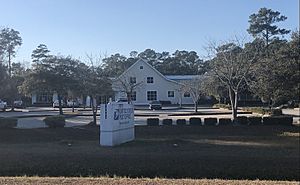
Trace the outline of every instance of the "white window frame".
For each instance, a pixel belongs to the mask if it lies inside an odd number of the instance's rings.
[[[147,100],[150,101],[157,101],[157,91],[147,91]],[[149,94],[152,93],[154,94]]]

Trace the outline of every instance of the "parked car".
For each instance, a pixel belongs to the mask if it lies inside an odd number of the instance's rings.
[[[79,107],[79,102],[76,100],[67,100],[67,107]]]
[[[149,103],[149,109],[154,110],[158,110],[162,109],[162,103],[159,101],[153,101]]]
[[[59,101],[57,100],[56,99],[53,103],[53,108],[59,108]],[[65,102],[63,101],[61,101],[62,107],[65,107]]]
[[[0,101],[0,110],[5,111],[7,107],[7,103],[1,100]]]
[[[14,101],[14,107],[17,108],[24,108],[25,107],[23,101],[21,100],[18,100]]]

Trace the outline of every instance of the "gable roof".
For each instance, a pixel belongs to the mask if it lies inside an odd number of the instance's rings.
[[[140,62],[142,62],[147,65],[160,76],[167,81],[171,81],[170,82],[178,84],[179,83],[175,81],[167,78],[167,77],[160,73],[160,72],[147,62],[147,60],[143,59],[139,58],[141,59],[139,59],[127,69],[118,77],[116,78],[119,78],[123,76],[129,71],[136,65]]]

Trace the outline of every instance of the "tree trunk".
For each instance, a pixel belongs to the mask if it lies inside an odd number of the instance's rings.
[[[58,94],[59,108],[59,114],[62,115],[63,115],[62,104],[62,100],[60,95]]]
[[[11,54],[12,53],[8,52],[8,59],[9,67],[8,65],[9,69],[9,77],[13,76],[11,74]]]
[[[198,104],[197,100],[194,104],[194,111],[197,112],[198,112]]]
[[[236,90],[234,93],[234,102],[235,100],[234,105],[234,119],[238,118],[237,117],[238,102],[238,93]]]
[[[94,104],[94,99],[91,95],[92,112],[93,112],[93,124],[96,125],[97,121],[96,117],[97,111],[97,102],[95,106]],[[96,105],[96,109],[95,107]]]
[[[128,103],[131,103],[131,96],[132,92],[127,92],[127,99]]]
[[[13,113],[14,109],[14,99],[12,99],[11,104],[11,110]]]
[[[231,105],[232,111],[232,115],[233,123],[236,123],[237,119],[236,120],[237,116],[237,108],[236,110],[237,102],[236,104],[237,97],[235,97],[235,94],[231,88],[229,88],[229,94]]]

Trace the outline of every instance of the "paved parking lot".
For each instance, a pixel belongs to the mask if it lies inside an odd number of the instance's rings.
[[[185,119],[188,121],[190,117],[197,117],[203,119],[208,117],[225,118],[231,118],[230,110],[220,109],[215,109],[207,107],[199,107],[198,112],[212,115],[196,115],[172,116],[169,115],[173,114],[179,114],[190,113],[194,112],[193,107],[185,107],[181,109],[174,107],[165,107],[161,110],[150,110],[146,107],[137,107],[137,110],[135,110],[135,125],[146,125],[146,120],[149,118],[159,118],[160,120],[167,119],[173,119],[174,121],[178,119]],[[55,115],[59,113],[57,109],[46,107],[30,107],[26,109],[16,109],[16,112],[0,112],[0,117],[18,117],[18,128],[28,129],[29,128],[41,128],[46,127],[43,120],[46,116]],[[92,113],[90,109],[81,109],[76,109],[76,116],[72,117],[66,119],[66,127],[78,126],[85,125],[89,123],[93,120]],[[299,109],[284,109],[282,113],[289,115],[293,115],[295,123],[299,122]],[[64,111],[65,113],[74,114],[70,108],[65,108]],[[254,116],[259,114],[243,114],[243,116]],[[213,113],[229,113],[222,115],[213,115]],[[97,116],[97,122],[101,119]]]

